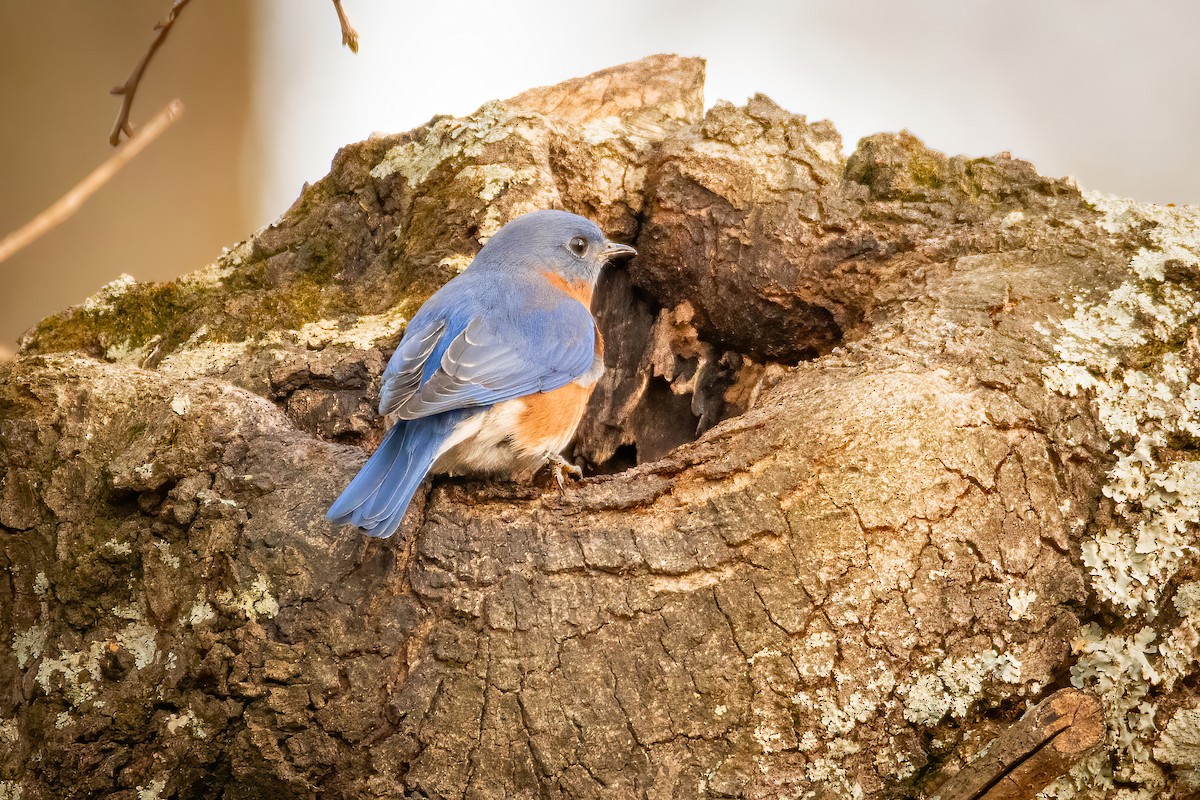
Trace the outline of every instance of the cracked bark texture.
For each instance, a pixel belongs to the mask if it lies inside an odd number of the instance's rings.
[[[1089,397],[1051,391],[1041,373],[1057,360],[1051,328],[1084,297],[1118,287],[1144,230],[1111,234],[1075,186],[1008,156],[946,158],[907,133],[868,136],[847,160],[834,127],[787,112],[764,97],[702,111],[703,62],[662,55],[345,148],[284,216],[204,269],[166,285],[115,281],[85,304],[39,323],[0,374],[0,559],[0,798],[736,797],[919,798],[1068,678],[1082,623],[1116,634],[1138,629],[1095,597],[1080,544],[1112,515],[1102,488],[1114,457]],[[379,438],[378,376],[410,313],[511,217],[544,206],[587,214],[642,255],[605,276],[595,301],[610,362],[573,452],[595,475],[561,495],[544,487],[439,478],[391,541],[329,528],[322,513]],[[1161,714],[1193,702],[1194,679],[1154,693]],[[1185,796],[1171,776],[1198,769],[1184,753],[1159,796]]]

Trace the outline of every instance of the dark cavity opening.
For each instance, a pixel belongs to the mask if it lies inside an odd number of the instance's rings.
[[[686,314],[664,307],[633,283],[626,268],[619,264],[604,271],[594,295],[593,310],[605,343],[606,372],[597,385],[569,455],[589,474],[611,474],[661,458],[676,447],[693,441],[718,423],[746,412],[754,405],[759,395],[785,373],[783,364],[764,363],[705,340]],[[811,359],[820,354],[813,348]]]

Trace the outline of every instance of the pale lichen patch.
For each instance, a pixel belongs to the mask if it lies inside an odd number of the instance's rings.
[[[359,316],[350,326],[334,320],[320,320],[308,323],[295,331],[281,331],[268,334],[267,343],[278,344],[287,339],[291,339],[322,347],[331,346],[345,346],[364,351],[376,346],[380,341],[393,336],[401,330],[407,322],[407,316],[397,307],[379,314]]]
[[[836,639],[833,633],[828,631],[818,631],[807,636],[793,654],[792,658],[801,677],[811,679],[827,677],[832,674],[837,656],[837,646]]]
[[[192,377],[223,374],[243,359],[250,349],[252,343],[248,341],[230,342],[218,342],[208,341],[208,330],[202,325],[187,341],[183,346],[169,354],[159,363],[157,369],[166,374],[181,377]]]
[[[97,691],[95,685],[83,677],[99,675],[99,657],[102,645],[96,641],[88,650],[61,654],[53,658],[43,658],[34,678],[43,691],[50,693],[52,689],[52,681],[57,674],[62,676],[62,691],[67,700],[74,706],[82,705],[95,697]]]
[[[137,794],[137,800],[161,800],[161,796],[166,787],[166,780],[161,778],[156,778],[151,780],[147,786],[139,786],[136,788]]]
[[[177,282],[180,287],[200,290],[221,288],[234,273],[235,268],[243,263],[252,250],[253,239],[248,239],[232,250],[223,253],[219,260],[215,263],[186,274],[178,278]]]
[[[209,733],[191,709],[187,709],[181,714],[172,714],[168,716],[165,722],[166,731],[170,734],[174,734],[182,730],[191,729],[192,735],[199,739],[204,739]]]
[[[771,725],[766,723],[760,723],[755,726],[753,736],[760,749],[763,754],[769,754],[784,749],[781,745],[782,734],[778,729]]]
[[[1050,798],[1096,797],[1098,791],[1112,787],[1114,780],[1139,787],[1125,791],[1129,800],[1148,800],[1159,796],[1166,783],[1165,773],[1152,756],[1160,762],[1175,764],[1166,755],[1186,760],[1186,756],[1169,746],[1160,754],[1158,748],[1163,739],[1152,749],[1156,733],[1161,727],[1158,704],[1152,694],[1157,686],[1169,690],[1193,671],[1200,655],[1200,637],[1193,617],[1185,616],[1178,626],[1164,634],[1147,625],[1130,636],[1106,635],[1094,624],[1085,625],[1072,647],[1080,657],[1071,672],[1073,685],[1097,692],[1104,703],[1108,749],[1101,762],[1081,765],[1069,776],[1055,783],[1043,795]],[[1194,590],[1187,583],[1181,589],[1183,609],[1190,609]],[[1176,728],[1175,744],[1183,743],[1182,728]]]
[[[936,675],[928,674],[917,677],[913,682],[900,687],[905,695],[905,717],[908,721],[922,725],[935,725],[950,711],[951,699],[944,684]]]
[[[1037,796],[1039,800],[1092,800],[1102,793],[1114,788],[1113,775],[1107,752],[1099,751],[1076,764],[1067,774],[1053,782]],[[1138,795],[1131,794],[1130,800],[1138,800]],[[1152,800],[1148,797],[1144,800]]]
[[[1103,492],[1114,502],[1117,524],[1098,532],[1083,544],[1083,558],[1098,594],[1128,617],[1145,610],[1152,618],[1160,592],[1194,550],[1192,543],[1200,520],[1200,463],[1182,461],[1166,464],[1161,454],[1170,436],[1200,437],[1200,388],[1172,345],[1200,321],[1200,294],[1192,285],[1169,280],[1167,266],[1174,263],[1194,271],[1200,268],[1200,208],[1163,208],[1092,194],[1087,199],[1105,214],[1100,226],[1113,233],[1150,226],[1146,234],[1153,246],[1143,248],[1130,260],[1130,279],[1095,303],[1080,299],[1072,317],[1061,323],[1062,334],[1054,346],[1059,360],[1042,371],[1048,388],[1070,396],[1090,391],[1099,421],[1117,449],[1117,459]]]
[[[983,697],[984,684],[991,680],[1017,684],[1021,682],[1021,661],[1009,653],[1002,653],[993,648],[979,654],[961,659],[947,659],[941,662],[933,672],[911,675],[909,679],[896,687],[896,692],[904,698],[904,715],[910,722],[931,726],[937,724],[948,714],[963,719],[974,704]]]
[[[134,621],[116,635],[116,639],[125,650],[134,656],[136,669],[141,669],[147,666],[155,660],[157,653],[156,632],[154,628],[145,622]]]
[[[827,688],[820,688],[813,692],[799,692],[791,697],[792,703],[815,717],[824,729],[827,735],[836,737],[848,735],[860,724],[867,721],[876,714],[882,703],[883,696],[871,691],[872,687],[864,687],[864,692],[852,692],[844,705],[839,704],[837,693]]]
[[[462,254],[455,254],[439,260],[439,266],[446,267],[451,269],[458,273],[465,271],[473,261],[473,257]]]
[[[1025,221],[1026,215],[1021,210],[1015,210],[1007,214],[1002,220],[1000,224],[1001,230],[1007,230],[1018,226]]]
[[[186,618],[188,625],[194,627],[216,617],[216,612],[210,604],[202,600],[195,603],[189,611]]]
[[[472,116],[460,119],[444,117],[435,121],[430,127],[422,141],[407,142],[390,149],[369,174],[378,180],[399,173],[411,187],[419,187],[441,163],[460,156],[473,157],[481,154],[483,145],[503,140],[510,134],[512,125],[508,124],[512,112],[500,102],[492,101],[484,105]]]
[[[42,625],[35,625],[20,633],[14,635],[12,648],[19,668],[23,669],[37,658],[45,648],[47,637],[47,628]]]
[[[825,756],[812,759],[805,767],[805,776],[813,785],[824,786],[833,791],[834,796],[848,800],[862,800],[865,796],[863,789],[859,784],[851,780],[844,766],[847,757],[860,751],[860,746],[851,740],[837,737],[828,744]]]
[[[185,416],[190,407],[190,398],[185,394],[173,397],[170,403],[171,410],[178,416]]]
[[[126,541],[119,541],[114,539],[110,539],[104,543],[103,547],[114,554],[127,555],[132,553],[132,547],[130,543]],[[148,477],[152,471],[152,465],[147,464],[137,468],[144,473],[144,477]]]
[[[1200,789],[1200,708],[1179,708],[1168,721],[1153,751],[1155,757],[1160,761],[1171,765],[1180,779],[1193,789]]]
[[[215,597],[220,604],[228,609],[240,612],[253,622],[261,616],[272,618],[279,612],[279,605],[277,601],[271,594],[266,580],[260,576],[254,579],[250,586],[237,593],[227,590],[221,592]]]
[[[1200,581],[1190,581],[1180,585],[1177,590],[1173,599],[1173,603],[1178,613],[1200,624]]]
[[[1099,693],[1104,704],[1109,748],[1117,755],[1113,777],[1122,782],[1139,784],[1144,797],[1152,797],[1164,784],[1163,770],[1151,761],[1148,738],[1155,730],[1156,705],[1147,698],[1152,688],[1163,682],[1164,676],[1157,656],[1158,648],[1154,643],[1159,633],[1152,628],[1144,627],[1132,636],[1104,636],[1097,625],[1084,625],[1073,647],[1080,657],[1071,671],[1072,684],[1079,688],[1087,688]],[[1052,797],[1070,797],[1070,794],[1048,794]]]
[[[457,178],[472,185],[472,190],[486,204],[484,215],[477,228],[478,241],[484,242],[496,233],[506,220],[502,218],[499,209],[493,202],[504,193],[514,186],[527,185],[535,186],[546,182],[547,177],[538,168],[528,167],[516,169],[500,164],[469,165],[458,173]]]
[[[137,284],[136,279],[129,275],[123,273],[115,279],[106,284],[95,294],[84,300],[83,307],[87,312],[99,313],[112,312],[115,308],[113,302],[126,293]]]
[[[159,371],[172,376],[187,378],[220,375],[245,362],[247,357],[259,349],[276,350],[282,345],[301,343],[314,351],[332,346],[341,346],[366,351],[395,336],[407,324],[407,317],[399,306],[379,314],[361,315],[351,322],[329,319],[321,319],[307,323],[296,329],[271,330],[256,338],[235,342],[211,341],[206,327],[202,326],[179,348],[167,355],[156,367]],[[181,412],[173,403],[171,408],[181,415],[188,409],[186,405]],[[140,350],[130,356],[142,357],[146,354]]]
[[[488,203],[493,201],[512,184],[517,175],[517,170],[502,164],[469,165],[458,173],[457,179],[478,184],[475,193],[483,200]]]
[[[118,618],[133,621],[139,621],[143,618],[140,610],[135,605],[127,605],[123,606],[115,606],[110,609],[112,615]]]
[[[1200,524],[1200,462],[1184,459],[1171,443],[1200,437],[1200,390],[1181,352],[1200,323],[1200,294],[1192,277],[1200,270],[1200,207],[1162,208],[1089,193],[1087,200],[1104,215],[1098,224],[1111,234],[1135,233],[1145,244],[1130,260],[1126,282],[1097,300],[1079,298],[1073,316],[1064,322],[1055,348],[1059,360],[1042,371],[1048,387],[1071,397],[1087,391],[1101,425],[1114,445],[1116,459],[1102,492],[1112,503],[1112,521],[1082,543],[1082,557],[1098,595],[1128,618],[1158,619],[1161,599],[1175,575],[1193,557]],[[1122,782],[1121,796],[1130,800],[1157,797],[1167,781],[1150,748],[1159,727],[1155,687],[1169,689],[1194,670],[1200,650],[1196,611],[1200,610],[1200,586],[1185,582],[1175,593],[1175,607],[1185,619],[1169,632],[1146,624],[1130,635],[1106,634],[1096,625],[1084,625],[1073,646],[1079,658],[1072,670],[1072,684],[1098,692],[1105,706],[1108,752],[1101,758],[1087,760],[1044,792],[1045,798],[1096,797]]]
[[[1017,621],[1031,617],[1029,611],[1038,596],[1035,591],[1019,588],[1010,588],[1007,600],[1010,609],[1009,616],[1011,620]]]
[[[119,646],[134,656],[134,669],[142,669],[154,661],[157,654],[156,633],[154,628],[139,619],[131,622],[115,634],[114,641],[92,640],[84,650],[62,653],[54,657],[43,657],[35,675],[35,680],[45,693],[60,691],[72,707],[77,707],[89,702],[101,703],[96,699],[99,689],[95,682],[100,676],[100,656],[108,648]],[[134,612],[121,609],[112,609],[128,618]]]
[[[159,554],[162,561],[166,565],[176,569],[181,566],[181,560],[171,552],[170,543],[160,540],[156,540],[154,545]]]

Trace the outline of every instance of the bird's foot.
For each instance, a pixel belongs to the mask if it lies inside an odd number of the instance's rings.
[[[547,456],[547,465],[560,491],[565,493],[566,477],[568,474],[573,479],[580,479],[583,475],[582,469],[559,454],[555,453]]]

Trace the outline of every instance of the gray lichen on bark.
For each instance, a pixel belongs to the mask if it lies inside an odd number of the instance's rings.
[[[349,146],[283,217],[202,270],[163,286],[116,282],[86,304],[41,322],[0,375],[0,550],[10,577],[0,590],[0,797],[600,797],[905,797],[925,794],[1051,691],[1071,681],[1104,700],[1110,742],[1049,791],[1056,797],[1111,795],[1114,780],[1146,796],[1184,796],[1200,770],[1193,732],[1200,600],[1193,483],[1198,253],[1196,213],[1091,198],[1009,156],[945,158],[906,133],[868,136],[847,159],[830,123],[811,123],[762,97],[703,111],[701,61],[661,56],[484,106],[472,115]],[[321,514],[379,437],[378,376],[410,313],[506,220],[539,206],[588,214],[642,255],[604,280],[595,307],[608,343],[608,369],[573,451],[599,474],[561,496],[540,486],[439,479],[392,541],[329,529]]]

